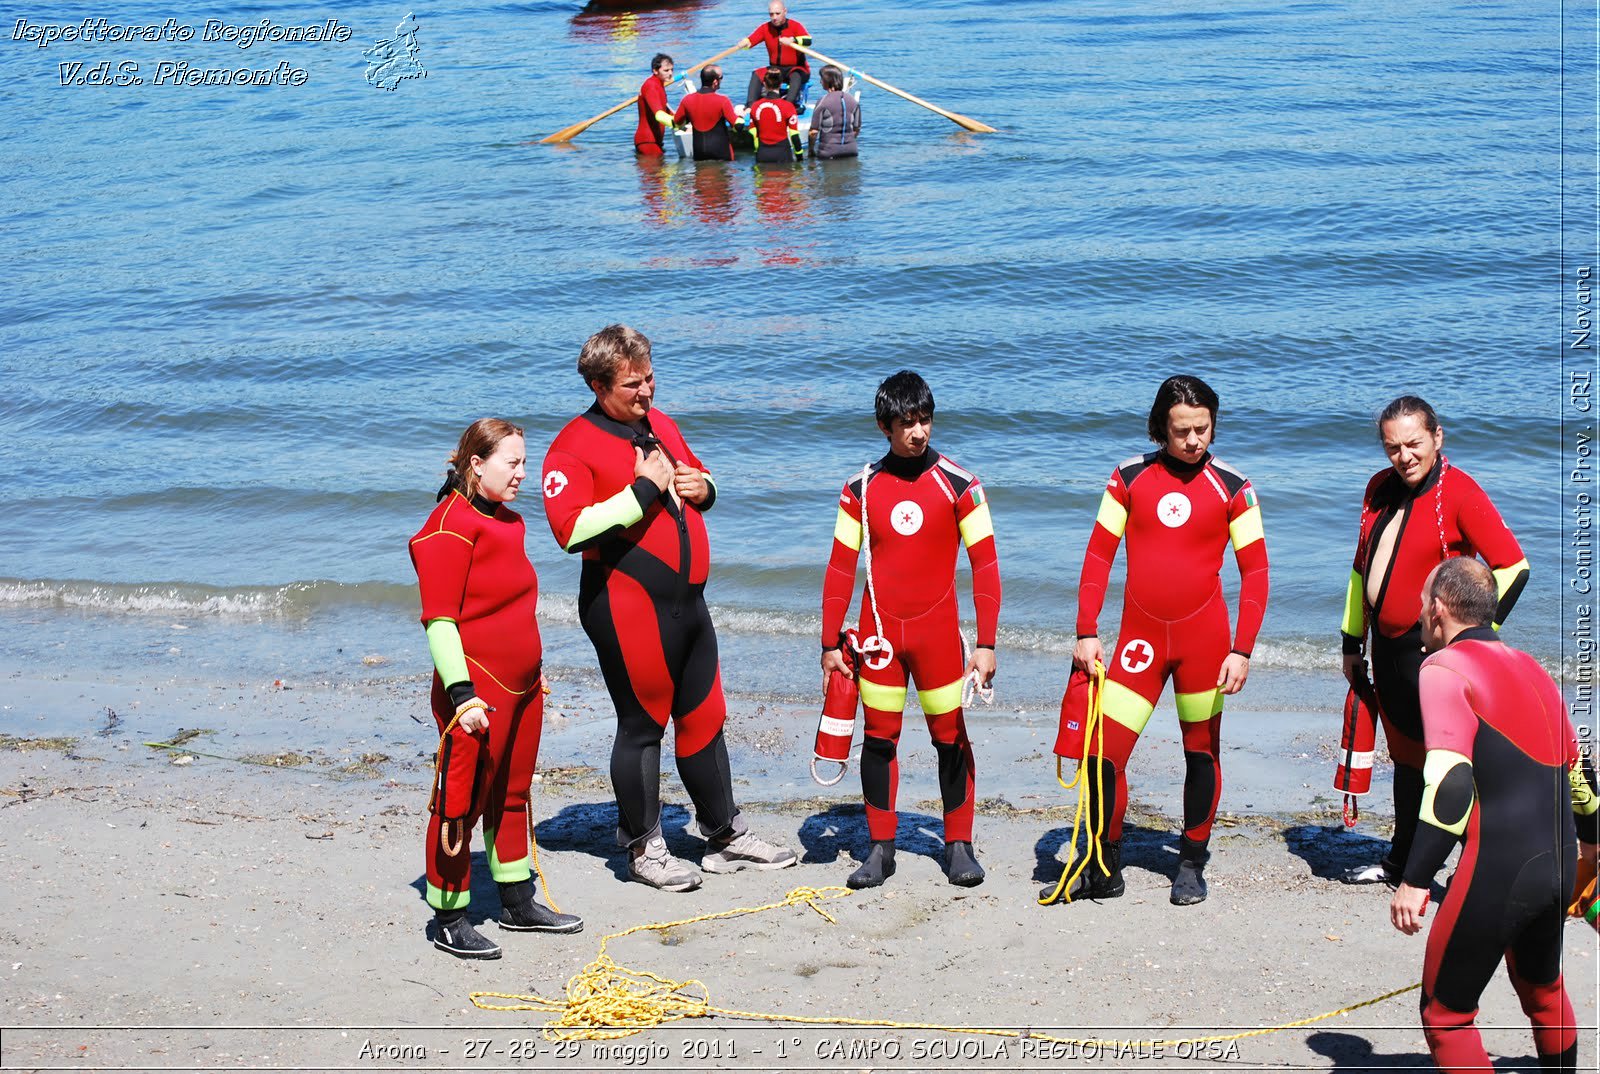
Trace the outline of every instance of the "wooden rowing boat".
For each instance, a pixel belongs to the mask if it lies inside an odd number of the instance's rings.
[[[681,129],[675,128],[671,132],[679,160],[693,160],[693,131],[687,126]],[[807,106],[804,114],[797,118],[797,127],[802,144],[807,144],[812,114],[809,100],[814,83],[808,82],[800,100]],[[736,127],[735,152],[740,155],[748,155],[754,152],[746,126]],[[862,88],[852,74],[846,73],[844,91],[859,101]],[[744,120],[744,109],[735,105],[735,110]],[[687,89],[690,83],[686,78],[680,84]]]

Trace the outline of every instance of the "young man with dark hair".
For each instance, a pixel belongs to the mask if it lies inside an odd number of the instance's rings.
[[[638,96],[639,121],[634,138],[636,154],[643,156],[663,156],[664,129],[673,123],[673,114],[668,105],[666,88],[674,78],[674,60],[666,53],[658,53],[652,58],[651,73],[641,86]]]
[[[963,716],[963,689],[969,679],[986,688],[996,672],[995,646],[1001,586],[989,506],[978,478],[930,446],[935,399],[922,376],[904,369],[881,382],[875,401],[876,423],[888,442],[889,452],[851,478],[841,491],[832,550],[823,588],[821,658],[824,674],[850,671],[841,652],[843,629],[853,599],[858,557],[866,549],[866,589],[860,617],[859,687],[866,720],[861,772],[871,846],[864,863],[846,881],[851,888],[877,887],[895,872],[897,748],[909,680],[913,680],[936,752],[944,811],[945,872],[952,885],[975,886],[985,876],[972,851],[975,763]],[[968,657],[961,631],[955,581],[956,553],[964,545],[973,571],[973,600],[977,622],[976,646]]]
[[[1422,982],[1422,1025],[1434,1062],[1443,1071],[1492,1070],[1475,1024],[1479,998],[1502,959],[1531,1027],[1541,1070],[1577,1070],[1576,1020],[1561,973],[1564,924],[1579,852],[1593,866],[1600,856],[1600,807],[1592,764],[1582,756],[1560,690],[1537,660],[1502,643],[1493,627],[1501,597],[1491,569],[1471,557],[1457,556],[1435,567],[1421,588],[1420,630],[1429,655],[1419,669],[1424,748],[1423,785],[1415,833],[1390,908],[1393,926],[1409,936],[1421,930],[1434,877],[1458,842],[1464,846],[1427,940]]]
[[[1124,460],[1110,474],[1089,542],[1080,579],[1075,665],[1090,673],[1106,657],[1098,636],[1098,623],[1118,545],[1127,537],[1125,598],[1116,655],[1109,661],[1102,700],[1104,748],[1088,762],[1099,766],[1089,822],[1103,840],[1105,871],[1092,862],[1070,893],[1076,898],[1114,898],[1124,893],[1120,839],[1127,798],[1126,764],[1168,679],[1172,677],[1186,765],[1180,862],[1169,897],[1176,906],[1198,903],[1208,895],[1202,870],[1209,859],[1208,842],[1220,797],[1220,722],[1224,696],[1242,689],[1268,597],[1268,562],[1257,498],[1248,478],[1209,453],[1217,422],[1218,395],[1199,378],[1180,374],[1161,384],[1148,417],[1147,431],[1159,450]],[[1220,579],[1223,549],[1231,543],[1241,575],[1238,620],[1230,647],[1229,618]]]

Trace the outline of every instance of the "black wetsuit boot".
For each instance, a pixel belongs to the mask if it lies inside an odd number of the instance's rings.
[[[863,889],[879,886],[896,871],[895,858],[895,844],[892,840],[882,841],[875,840],[864,863],[847,878],[847,886],[852,889]]]
[[[502,909],[499,921],[501,928],[514,931],[529,931],[555,933],[574,933],[582,930],[583,920],[576,915],[559,913],[535,901],[532,880],[498,884]]]
[[[1173,905],[1192,905],[1204,901],[1207,896],[1207,886],[1202,872],[1210,857],[1206,843],[1193,841],[1183,836],[1180,841],[1180,859],[1178,872],[1172,884],[1170,900]]]
[[[463,959],[499,959],[502,954],[501,948],[479,933],[467,919],[466,910],[436,910],[434,945],[440,949]]]
[[[1067,892],[1072,900],[1100,900],[1120,897],[1125,893],[1126,887],[1122,872],[1122,858],[1120,841],[1108,841],[1101,844],[1099,857],[1091,855],[1088,864]],[[1102,872],[1100,866],[1101,857],[1108,872]],[[1049,895],[1055,888],[1043,890],[1042,895]]]
[[[986,873],[976,859],[970,842],[962,841],[955,841],[946,844],[944,862],[947,878],[951,884],[964,887],[973,887],[983,883]]]

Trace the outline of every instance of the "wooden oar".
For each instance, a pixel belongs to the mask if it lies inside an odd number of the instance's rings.
[[[540,140],[538,144],[561,143],[568,142],[596,123],[636,103],[639,98],[637,94],[615,106],[589,119],[562,129]],[[685,77],[746,47],[741,42],[691,67],[683,73]]]
[[[869,83],[932,111],[973,132],[995,133],[997,129],[966,116],[946,110],[873,77],[858,69],[829,58],[815,50],[786,39],[785,43],[798,51],[813,57],[826,64],[831,64],[853,74]]]

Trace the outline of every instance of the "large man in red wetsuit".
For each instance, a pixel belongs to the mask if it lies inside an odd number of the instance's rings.
[[[781,0],[772,0],[768,5],[769,19],[739,43],[745,48],[751,48],[758,44],[765,44],[768,55],[768,68],[780,68],[784,78],[789,84],[787,98],[791,104],[797,106],[810,74],[808,57],[791,46],[790,41],[810,47],[812,39],[801,23],[788,17],[785,3]],[[747,90],[746,107],[750,106],[762,95],[765,70],[753,71]]]
[[[688,123],[692,133],[693,160],[734,160],[733,129],[738,121],[731,100],[719,92],[723,76],[721,66],[711,65],[701,70],[701,90],[685,96],[672,118],[675,124]]]
[[[1408,935],[1420,930],[1434,877],[1458,841],[1463,849],[1427,939],[1421,998],[1422,1025],[1434,1062],[1444,1072],[1493,1069],[1474,1024],[1480,996],[1503,957],[1524,1012],[1529,1016],[1541,1070],[1577,1070],[1576,1021],[1561,973],[1564,922],[1579,849],[1592,866],[1600,856],[1600,814],[1592,765],[1582,756],[1559,689],[1535,659],[1502,643],[1492,625],[1499,613],[1496,580],[1481,562],[1456,556],[1433,569],[1419,595],[1422,636],[1430,653],[1419,670],[1424,743],[1424,785],[1415,835],[1391,907],[1391,922]]]
[[[889,453],[850,479],[841,493],[831,557],[825,578],[822,607],[823,672],[849,672],[838,647],[853,595],[859,550],[867,548],[867,580],[861,615],[860,694],[866,714],[861,771],[871,845],[866,861],[846,881],[852,889],[878,886],[895,871],[897,753],[908,679],[913,679],[937,755],[944,810],[945,870],[951,884],[973,887],[985,878],[971,848],[974,807],[974,762],[962,711],[963,685],[972,676],[986,687],[996,671],[994,652],[1001,586],[989,508],[979,479],[929,446],[935,400],[922,377],[907,370],[892,375],[879,386],[875,403],[876,421],[889,442]],[[956,551],[965,544],[972,567],[978,639],[969,660],[964,653],[955,585]]]
[[[1172,678],[1186,764],[1179,868],[1172,885],[1171,902],[1183,906],[1204,900],[1208,840],[1220,796],[1220,723],[1224,697],[1242,689],[1268,597],[1268,561],[1257,497],[1247,477],[1210,455],[1218,406],[1217,394],[1197,377],[1179,375],[1161,384],[1148,418],[1148,435],[1161,449],[1120,462],[1107,482],[1081,572],[1074,665],[1091,672],[1097,662],[1108,666],[1102,701],[1105,752],[1090,760],[1100,765],[1090,821],[1103,838],[1107,873],[1092,863],[1071,892],[1075,897],[1108,898],[1122,895],[1120,838],[1127,797],[1126,764],[1168,678]],[[1098,635],[1098,623],[1116,550],[1126,534],[1127,574],[1118,648],[1107,662]],[[1229,619],[1220,580],[1223,549],[1232,543],[1241,577],[1237,626],[1230,646]]]
[[[798,861],[793,851],[764,842],[748,831],[735,803],[723,729],[725,708],[714,628],[703,595],[709,572],[709,544],[703,514],[716,499],[716,486],[671,419],[653,407],[654,378],[649,339],[628,327],[612,324],[586,341],[577,366],[596,402],[562,429],[547,452],[541,476],[547,519],[561,548],[584,556],[577,610],[593,645],[618,718],[610,769],[618,807],[618,842],[630,850],[630,878],[665,890],[686,891],[700,886],[700,873],[668,852],[660,829],[660,744],[669,720],[674,724],[677,767],[709,845],[700,865],[708,872],[782,868]]]
[[[799,135],[795,107],[779,93],[779,76],[770,70],[765,78],[766,94],[749,111],[749,128],[756,144],[755,161],[766,163],[793,163],[803,157],[803,148]]]
[[[1394,769],[1394,831],[1390,851],[1380,863],[1352,868],[1342,879],[1351,883],[1396,882],[1409,854],[1423,787],[1422,721],[1417,684],[1424,653],[1420,617],[1422,584],[1431,569],[1454,555],[1481,556],[1492,570],[1499,594],[1495,626],[1503,623],[1526,583],[1530,568],[1518,543],[1483,490],[1442,454],[1443,432],[1432,406],[1416,396],[1401,396],[1390,403],[1378,417],[1378,431],[1392,465],[1369,479],[1363,499],[1359,536],[1349,581],[1341,629],[1344,675],[1353,685],[1367,678],[1365,640],[1370,625],[1371,680]]]
[[[666,88],[674,79],[674,60],[662,52],[652,58],[652,71],[641,86],[638,96],[639,121],[634,138],[636,154],[643,156],[663,156],[664,129],[673,124],[673,111],[668,105]]]

